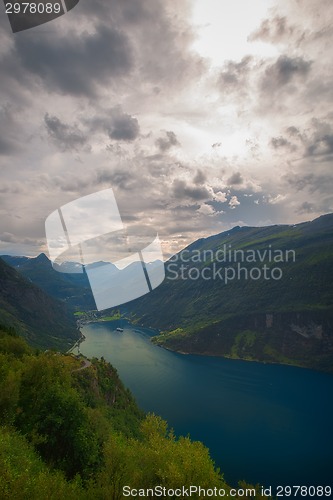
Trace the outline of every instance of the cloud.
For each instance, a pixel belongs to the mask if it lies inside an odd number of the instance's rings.
[[[288,140],[281,136],[277,137],[272,137],[270,143],[274,149],[277,149],[285,147],[290,145],[290,143]]]
[[[311,123],[312,127],[312,133],[310,137],[306,137],[304,133],[303,136],[305,138],[304,142],[306,143],[306,156],[318,157],[322,160],[333,160],[333,126],[328,121],[324,121],[314,118]]]
[[[200,208],[196,211],[199,213],[206,216],[212,216],[216,214],[215,210],[214,209],[211,205],[205,203],[200,206]]]
[[[264,196],[263,200],[267,203],[273,205],[278,204],[285,200],[287,195],[278,193],[274,196],[273,196],[269,194],[265,196]]]
[[[225,63],[222,70],[219,75],[218,82],[219,87],[223,93],[233,93],[242,90],[245,92],[245,88],[248,81],[248,76],[251,70],[253,60],[253,56],[246,56],[239,62],[233,61],[229,61]],[[217,143],[212,147],[221,145]]]
[[[3,242],[10,243],[14,243],[18,242],[18,238],[13,234],[8,232],[4,232],[0,234],[0,241]]]
[[[97,172],[97,182],[101,184],[108,184],[114,187],[118,187],[123,190],[128,191],[135,187],[136,181],[136,177],[134,174],[127,171],[120,170],[110,171],[106,169],[102,169]]]
[[[287,151],[285,150],[293,151],[297,150],[297,146],[282,136],[277,136],[279,137],[272,137],[270,141],[270,145],[276,150],[280,150]]]
[[[202,170],[198,169],[194,178],[193,179],[194,184],[203,184],[206,180],[207,179],[206,175]]]
[[[21,194],[25,191],[25,187],[23,183],[19,181],[14,181],[12,182],[2,182],[1,186],[0,187],[0,193],[3,194],[17,194],[15,195]]]
[[[138,137],[140,132],[140,128],[138,120],[134,117],[128,114],[123,112],[120,106],[119,106],[112,109],[110,113],[110,124],[106,127],[110,138],[115,140],[122,141],[134,141]]]
[[[8,139],[1,137],[0,138],[0,155],[9,155],[15,152],[16,148],[14,144]]]
[[[84,192],[89,189],[92,183],[91,178],[83,174],[79,175],[70,172],[66,175],[62,176],[50,176],[44,175],[40,176],[38,180],[42,186],[48,189],[51,189],[55,192],[57,188],[61,195],[69,193],[80,193]]]
[[[332,213],[333,209],[333,204],[332,197],[327,197],[323,196],[317,199],[309,198],[312,201],[305,201],[298,204],[296,208],[296,213],[300,215],[305,215],[307,219],[316,217],[318,213],[324,213],[322,214]]]
[[[235,172],[237,173],[232,174],[227,181],[227,184],[230,185],[238,185],[242,184],[244,180],[240,172]]]
[[[303,202],[299,208],[298,211],[299,214],[307,214],[315,212],[316,209],[315,208],[314,204],[307,202]]]
[[[201,58],[190,49],[194,34],[186,18],[189,13],[190,7],[187,0],[181,0],[175,5],[173,1],[167,0],[157,0],[153,2],[145,0],[132,1],[112,0],[111,4],[103,0],[96,0],[92,3],[88,2],[82,2],[76,8],[75,13],[78,26],[78,33],[83,40],[88,39],[91,34],[96,37],[95,48],[96,52],[102,46],[101,63],[104,61],[105,70],[99,80],[100,67],[92,67],[88,79],[92,80],[94,74],[98,73],[97,77],[88,90],[98,92],[107,84],[117,93],[125,88],[124,81],[131,82],[129,90],[142,91],[145,97],[165,93],[170,95],[170,91],[187,84],[192,77],[204,71],[204,64]]]
[[[324,174],[304,173],[288,174],[287,173],[286,178],[287,182],[298,191],[306,191],[312,194],[317,192],[323,194],[325,193],[331,195],[332,199],[333,187],[333,176],[329,173]]]
[[[213,200],[218,202],[221,203],[225,203],[227,200],[227,194],[225,192],[219,191],[213,191]]]
[[[298,29],[294,26],[289,25],[286,17],[277,15],[271,19],[267,19],[263,20],[259,28],[249,35],[248,40],[251,41],[255,41],[260,40],[265,42],[278,43],[285,40],[286,38],[290,38]]]
[[[296,78],[303,78],[307,76],[311,67],[311,61],[307,61],[302,57],[290,57],[282,54],[276,61],[276,62],[270,65],[266,68],[262,84],[263,89],[269,92],[270,90],[279,89],[285,86]]]
[[[301,138],[302,136],[299,128],[298,128],[294,126],[290,126],[286,128],[286,133],[291,137]]]
[[[237,205],[238,207],[240,204],[239,200],[238,200],[237,196],[232,196],[229,202],[229,207],[230,205],[231,209],[235,209]]]
[[[314,143],[309,146],[307,151],[309,156],[322,156],[333,155],[333,134],[326,134],[316,139]]]
[[[258,43],[248,44],[237,60],[224,60],[221,52],[221,67],[195,53],[195,37],[205,31],[192,24],[192,2],[167,0],[95,0],[91,2],[80,2],[72,13],[33,31],[12,35],[6,17],[0,19],[0,70],[2,76],[0,94],[0,166],[1,170],[0,197],[1,232],[18,237],[21,243],[27,236],[39,242],[44,238],[44,217],[65,203],[107,187],[113,188],[123,219],[133,226],[143,223],[157,228],[166,245],[175,250],[195,239],[222,231],[239,222],[258,226],[262,220],[271,223],[292,223],[304,220],[309,203],[313,209],[311,216],[316,216],[332,207],[332,113],[333,85],[331,68],[333,33],[328,21],[332,7],[331,0],[274,1],[269,18],[262,23],[260,14],[257,30],[239,34],[244,38],[273,43],[274,47]],[[240,26],[236,23],[229,29],[237,32]]]
[[[50,116],[47,112],[44,119],[44,120],[47,131],[50,137],[55,144],[63,151],[77,151],[83,147],[87,145],[88,138],[79,128],[76,124],[74,125],[69,125],[63,122],[56,116]]]
[[[302,152],[303,158],[311,157],[315,160],[323,162],[330,162],[333,158],[333,122],[332,124],[327,120],[323,120],[316,118],[312,118],[309,123],[305,125],[303,129],[293,126],[291,126],[286,129],[286,133],[295,141],[296,140],[302,148]],[[286,147],[292,150],[298,147],[285,138],[281,136],[271,139],[271,145],[276,149]]]
[[[166,131],[165,133],[166,137],[161,137],[156,140],[155,143],[161,152],[165,152],[175,146],[180,146],[180,144],[175,133],[171,131]]]
[[[17,120],[14,114],[8,105],[4,105],[3,107],[0,107],[0,155],[7,156],[13,155],[21,149],[21,141],[19,136],[18,138],[17,129],[18,125]]]
[[[140,126],[137,118],[123,111],[122,105],[118,105],[113,108],[95,111],[93,116],[88,118],[83,119],[85,125],[89,127],[90,133],[92,135],[99,131],[103,131],[111,139],[115,141],[132,142],[140,136]],[[123,151],[120,146],[108,145],[108,149],[111,151],[117,152],[121,155]]]
[[[51,30],[48,36],[36,29],[33,36],[18,36],[15,40],[15,47],[22,67],[40,79],[47,88],[56,92],[92,97],[96,95],[98,87],[109,82],[113,79],[128,74],[133,65],[131,46],[127,36],[111,24],[107,25],[100,23],[93,33],[85,32],[81,33],[70,29],[65,36],[55,35]]]
[[[187,198],[199,201],[204,199],[208,199],[211,195],[205,186],[200,187],[194,186],[189,186],[184,180],[175,179],[173,183],[173,195],[178,199],[183,199]]]

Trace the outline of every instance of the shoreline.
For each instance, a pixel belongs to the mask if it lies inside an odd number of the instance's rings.
[[[270,365],[287,366],[294,368],[308,370],[320,373],[328,374],[333,376],[333,371],[322,370],[318,368],[309,367],[298,364],[294,364],[290,363],[274,361],[253,359],[250,359],[238,357],[234,357],[226,355],[218,354],[207,352],[203,353],[193,352],[188,352],[182,351],[165,346],[162,344],[155,344],[156,346],[164,349],[170,352],[177,353],[183,355],[189,355],[205,357],[227,359],[233,361],[239,361],[255,363],[266,365]]]
[[[239,361],[256,363],[266,365],[277,365],[303,369],[333,375],[333,370],[331,371],[324,370],[317,368],[305,366],[300,364],[283,362],[266,360],[252,359],[238,357],[234,357],[227,355],[219,354],[208,352],[201,353],[178,350],[162,344],[155,344],[152,340],[153,338],[158,336],[161,330],[140,325],[138,326],[149,331],[156,331],[156,335],[150,337],[150,342],[156,346],[164,349],[170,352],[180,354],[186,356],[190,355],[225,359]],[[88,324],[113,322],[121,320],[126,320],[134,329],[139,327],[127,318],[111,319],[96,318],[81,322],[80,326],[82,327]],[[80,328],[79,330],[82,337],[67,351],[68,353],[75,349],[75,347],[79,347],[81,343],[86,339]]]
[[[77,340],[76,341],[73,346],[68,349],[65,353],[66,354],[71,354],[75,348],[79,348],[82,342],[84,342],[86,339],[85,335],[82,333],[81,329],[78,329],[78,330],[80,333],[80,338]]]

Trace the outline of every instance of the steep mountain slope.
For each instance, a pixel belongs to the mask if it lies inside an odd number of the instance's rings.
[[[163,284],[151,293],[129,304],[125,308],[135,321],[163,330],[163,334],[155,340],[163,346],[180,351],[289,363],[329,370],[333,370],[333,213],[312,221],[292,226],[282,225],[259,228],[249,227],[237,227],[229,231],[195,242],[166,263],[166,279]]]
[[[78,339],[78,333],[73,316],[62,303],[50,297],[43,291],[23,277],[14,269],[0,259],[0,324],[15,327],[17,331],[25,337],[31,345],[43,348],[48,348],[52,347],[60,349],[66,349]]]
[[[130,489],[130,498],[138,498],[134,490],[147,491],[162,486],[166,491],[177,488],[188,490],[191,485],[196,484],[205,489],[223,489],[226,496],[240,500],[245,496],[232,491],[210,457],[208,449],[199,441],[191,441],[189,437],[177,437],[164,420],[152,414],[146,415],[138,408],[129,390],[125,388],[118,376],[116,369],[103,360],[92,359],[90,365],[83,369],[80,361],[71,356],[55,355],[51,352],[35,354],[13,331],[3,331],[0,326],[0,484],[1,500],[52,500],[75,500],[122,499],[126,497],[123,488]],[[253,487],[242,482],[239,487],[252,489],[256,498],[263,498]],[[194,493],[190,497],[197,499],[203,496]]]
[[[59,272],[53,269],[51,262],[44,253],[35,258],[7,256],[9,255],[2,256],[3,260],[16,269],[24,276],[43,290],[49,295],[57,299],[64,301],[69,307],[88,310],[95,309],[95,304],[86,274],[74,273],[69,273]]]

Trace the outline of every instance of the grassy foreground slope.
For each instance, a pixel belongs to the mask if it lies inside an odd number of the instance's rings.
[[[124,307],[134,321],[160,329],[164,332],[155,339],[157,343],[174,350],[193,353],[215,355],[261,361],[286,363],[325,370],[333,370],[333,214],[329,214],[313,221],[295,225],[281,225],[265,227],[238,227],[220,234],[196,241],[166,263],[166,278],[162,285],[149,294]],[[279,268],[272,275],[273,268]],[[267,269],[265,278],[264,265]]]
[[[199,442],[193,442],[187,437],[176,438],[165,421],[155,415],[144,415],[137,407],[130,393],[119,380],[116,370],[103,360],[94,359],[89,367],[79,370],[81,362],[70,356],[35,352],[12,329],[0,328],[0,499],[42,500],[123,499],[123,486],[129,485],[133,488],[152,488],[159,485],[171,488],[187,487],[194,484],[206,488],[224,488],[227,495],[231,490],[210,458],[208,450]],[[259,493],[251,498],[262,498]],[[251,487],[243,483],[242,488]],[[191,498],[201,498],[198,494]]]

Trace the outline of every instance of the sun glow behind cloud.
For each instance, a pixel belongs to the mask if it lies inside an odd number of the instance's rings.
[[[332,100],[332,32],[329,26],[333,5],[331,0],[254,0],[178,0],[140,0],[129,2],[101,0],[95,3],[81,2],[73,13],[49,25],[47,30],[36,30],[15,36],[10,34],[7,19],[0,17],[1,58],[0,111],[0,132],[1,206],[0,249],[16,246],[19,253],[29,253],[24,244],[43,248],[45,218],[60,206],[102,189],[113,188],[125,221],[134,226],[144,223],[157,228],[166,248],[172,245],[172,252],[196,239],[242,224],[255,225],[304,221],[332,210],[332,179],[333,123],[330,111]]]
[[[195,0],[192,15],[192,23],[197,27],[198,31],[197,38],[193,45],[193,49],[197,51],[204,57],[210,58],[213,64],[217,66],[221,65],[225,60],[241,60],[245,55],[250,54],[260,56],[273,56],[277,54],[276,48],[270,45],[259,42],[248,42],[248,35],[255,30],[263,19],[267,16],[270,8],[275,2],[272,0],[257,0],[253,1],[245,0],[235,0],[231,1],[221,0]]]
[[[259,0],[253,3],[246,0],[236,0],[229,2],[222,0],[195,0],[192,5],[191,23],[196,33],[196,37],[191,48],[211,63],[210,72],[210,77],[212,81],[216,80],[221,67],[229,61],[235,61],[239,62],[245,57],[250,55],[259,59],[278,56],[278,50],[276,46],[258,41],[249,41],[247,37],[257,29],[263,19],[267,16],[275,0]],[[206,104],[210,101],[210,105],[213,109],[211,124],[207,119],[202,124],[197,123],[197,132],[194,137],[192,148],[197,154],[208,155],[206,154],[220,155],[227,157],[244,157],[249,153],[245,143],[249,137],[252,124],[248,124],[243,128],[245,121],[240,119],[237,107],[231,102],[225,101],[222,106],[214,88],[211,95],[206,97]],[[217,143],[221,145],[212,152],[212,145]],[[207,139],[208,134],[212,140]]]

